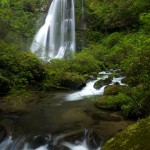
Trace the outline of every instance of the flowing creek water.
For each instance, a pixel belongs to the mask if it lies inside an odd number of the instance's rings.
[[[0,150],[70,150],[100,150],[101,145],[108,139],[121,130],[128,126],[132,122],[124,119],[119,112],[113,112],[101,110],[95,107],[93,103],[93,99],[98,95],[102,95],[104,90],[105,86],[98,90],[93,88],[94,83],[100,78],[88,82],[86,87],[85,87],[80,91],[55,91],[47,93],[38,93],[39,95],[37,102],[33,105],[27,105],[27,109],[26,113],[18,114],[11,114],[3,116],[3,120],[6,120],[8,126],[9,122],[11,122],[11,127],[8,134],[5,138],[0,144]],[[118,78],[114,78],[111,84],[117,81],[122,85],[121,81],[122,77]],[[102,78],[106,78],[109,73],[101,72],[103,74]]]

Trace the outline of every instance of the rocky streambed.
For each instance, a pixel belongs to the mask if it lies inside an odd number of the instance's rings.
[[[107,140],[118,132],[122,130],[133,122],[129,120],[125,120],[120,112],[113,112],[97,108],[93,103],[93,100],[99,95],[103,95],[104,89],[108,84],[104,84],[99,89],[94,88],[94,84],[100,80],[104,80],[108,78],[109,73],[102,72],[98,75],[102,76],[94,80],[88,82],[86,87],[83,88],[79,91],[69,91],[55,90],[51,92],[40,92],[38,91],[30,92],[22,96],[22,95],[8,97],[0,100],[0,107],[1,111],[0,124],[2,130],[0,130],[0,149],[7,150],[27,150],[31,149],[40,150],[50,150],[48,149],[61,150],[69,149],[74,150],[87,150],[100,149],[101,145]],[[110,84],[116,84],[116,79],[121,85],[120,78],[112,78]]]

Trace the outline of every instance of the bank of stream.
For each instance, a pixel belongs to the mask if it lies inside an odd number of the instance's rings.
[[[95,96],[89,93],[92,89],[88,91],[86,87],[79,91],[64,91],[60,90],[51,92],[40,92],[36,91],[33,95],[30,96],[32,100],[24,104],[27,106],[21,110],[13,110],[9,102],[1,100],[0,105],[1,109],[3,106],[3,110],[1,113],[1,125],[5,128],[7,133],[4,138],[0,145],[0,149],[7,150],[52,150],[50,149],[59,150],[63,150],[67,149],[76,150],[94,150],[100,149],[101,145],[107,140],[118,132],[122,130],[132,123],[132,121],[124,119],[120,112],[116,112],[106,111],[99,109],[94,106],[93,101],[97,96],[98,91],[95,91]],[[94,84],[96,80],[89,83],[90,87]],[[85,90],[88,93],[85,96]],[[82,96],[82,92],[84,93]]]

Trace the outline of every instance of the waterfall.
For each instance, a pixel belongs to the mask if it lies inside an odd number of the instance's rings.
[[[53,0],[51,4],[44,24],[39,30],[35,36],[32,44],[30,49],[31,49],[32,52],[36,54],[42,59],[60,58],[64,58],[66,56],[70,53],[74,53],[75,49],[75,15],[74,4],[74,0]]]

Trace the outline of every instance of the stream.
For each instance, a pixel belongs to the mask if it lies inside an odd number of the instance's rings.
[[[97,78],[96,80],[89,81],[86,86],[82,90],[78,91],[55,91],[44,94],[38,93],[40,95],[37,99],[37,102],[32,105],[27,105],[27,111],[24,113],[11,113],[3,116],[1,120],[3,119],[9,131],[4,140],[0,144],[0,150],[100,150],[103,143],[115,134],[120,131],[127,127],[132,122],[123,118],[120,112],[113,112],[101,110],[94,106],[93,101],[96,97],[103,94],[105,86],[104,86],[97,90],[93,88],[94,83],[101,78]],[[118,78],[113,78],[112,83],[118,82],[122,85],[121,80],[125,77],[120,77]],[[109,73],[101,72],[103,79],[107,78]]]

